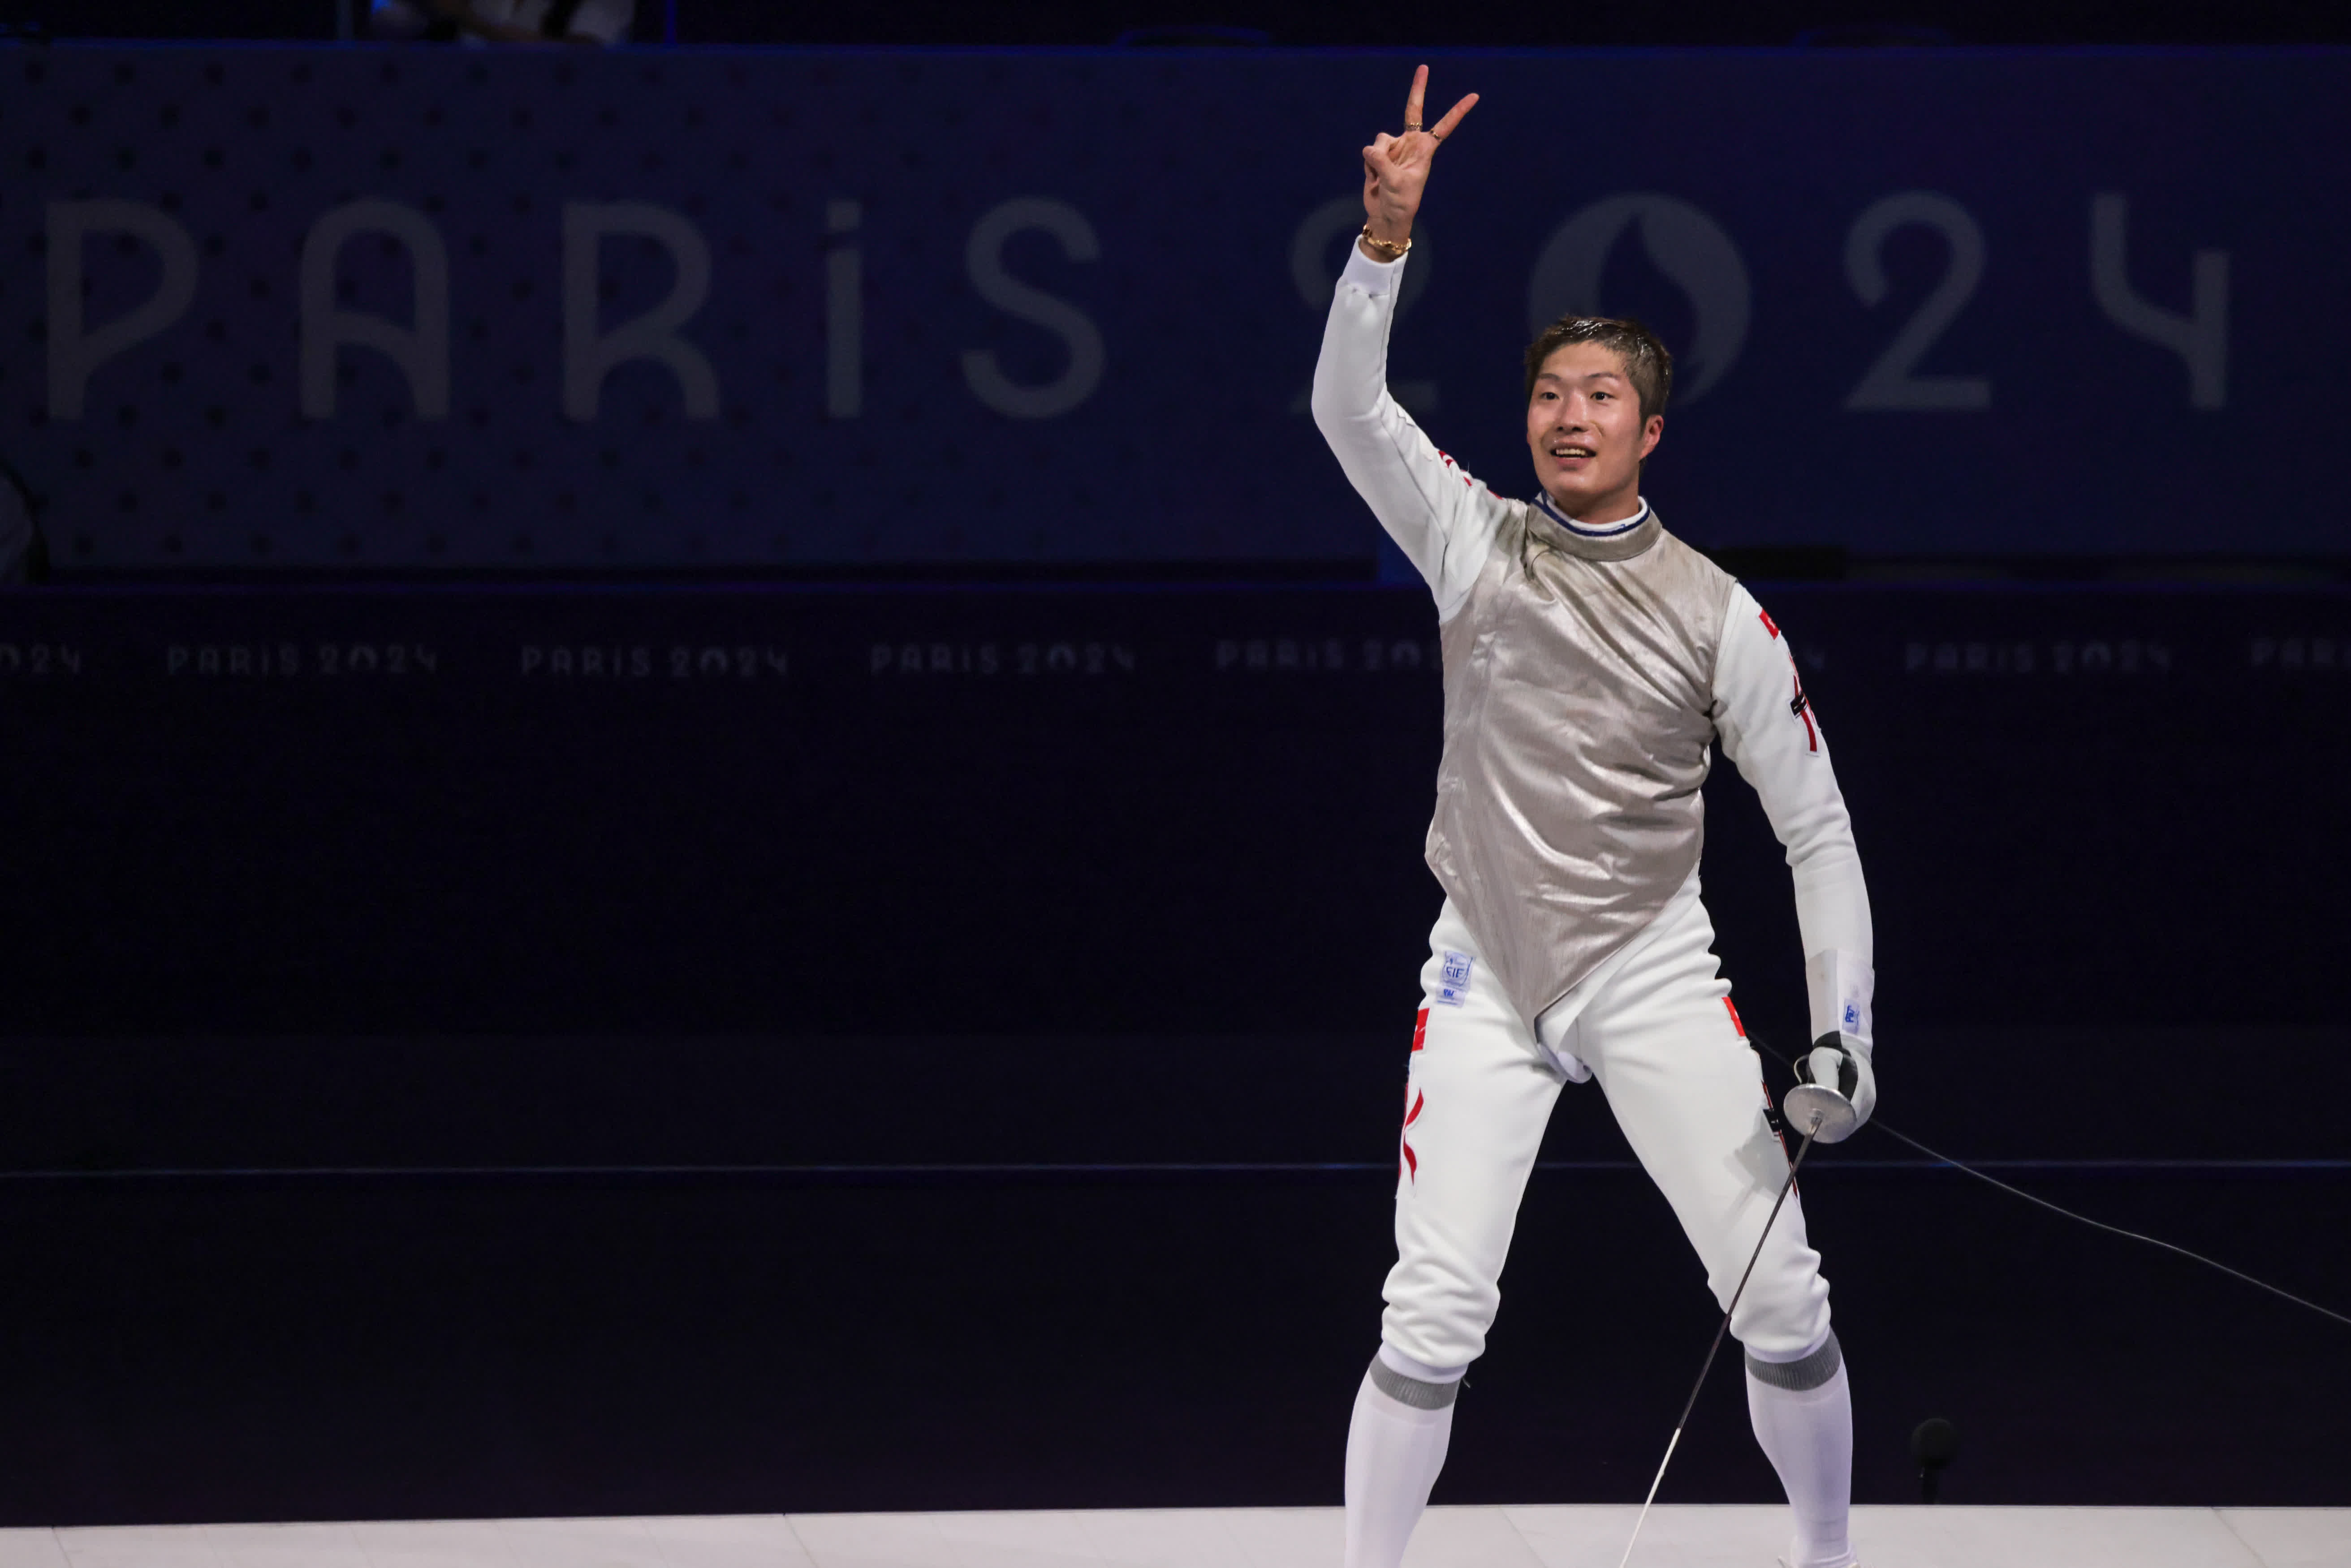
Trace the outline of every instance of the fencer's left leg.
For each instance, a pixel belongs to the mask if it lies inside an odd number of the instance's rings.
[[[1752,1429],[1782,1483],[1794,1515],[1795,1533],[1786,1561],[1787,1568],[1843,1568],[1855,1562],[1848,1533],[1852,1452],[1852,1422],[1849,1386],[1839,1344],[1833,1331],[1817,1352],[1792,1362],[1764,1362],[1750,1352],[1746,1355],[1746,1382]]]
[[[1746,1348],[1750,1409],[1756,1433],[1789,1495],[1796,1528],[1790,1568],[1839,1568],[1854,1561],[1847,1535],[1852,1443],[1849,1392],[1817,1253],[1808,1244],[1801,1191],[1792,1192],[1767,1236],[1763,1228],[1788,1173],[1788,1153],[1771,1127],[1759,1059],[1746,1043],[1711,950],[1714,935],[1702,905],[1694,900],[1660,919],[1667,922],[1594,996],[1575,1025],[1573,1050],[1591,1067],[1636,1155],[1670,1204],[1703,1263],[1718,1303],[1727,1308],[1761,1234],[1764,1242],[1729,1329]]]

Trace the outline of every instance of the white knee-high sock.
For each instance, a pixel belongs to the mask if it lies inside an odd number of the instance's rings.
[[[1747,1386],[1752,1426],[1759,1441],[1781,1479],[1794,1514],[1795,1534],[1787,1568],[1847,1568],[1855,1562],[1848,1538],[1852,1458],[1852,1423],[1849,1382],[1834,1333],[1819,1349],[1795,1364],[1773,1364],[1747,1357]]]
[[[1461,1369],[1431,1368],[1383,1347],[1360,1385],[1352,1417],[1345,1458],[1345,1568],[1398,1568],[1410,1536],[1424,1510],[1447,1452]]]

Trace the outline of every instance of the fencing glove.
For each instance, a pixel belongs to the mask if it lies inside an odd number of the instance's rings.
[[[1869,1043],[1854,1036],[1832,1032],[1822,1035],[1793,1064],[1798,1086],[1788,1093],[1784,1108],[1791,1124],[1800,1132],[1813,1132],[1819,1143],[1839,1143],[1870,1117],[1877,1100]]]

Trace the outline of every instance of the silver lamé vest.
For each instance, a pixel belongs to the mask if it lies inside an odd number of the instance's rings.
[[[1621,538],[1581,538],[1527,506],[1504,523],[1468,600],[1444,627],[1445,741],[1426,862],[1470,927],[1496,982],[1529,1023],[1640,931],[1697,868],[1704,837],[1701,788],[1710,766],[1716,658],[1733,579],[1649,518]]]

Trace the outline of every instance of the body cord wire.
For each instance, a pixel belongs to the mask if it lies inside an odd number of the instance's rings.
[[[2197,1262],[2345,1325],[2351,1326],[2351,1316],[2311,1301],[2234,1268],[2176,1244],[2082,1215],[2003,1181],[1929,1147],[1874,1116],[1867,1124],[1937,1162],[2035,1206],[2093,1228],[2142,1243]],[[1763,1046],[1771,1057],[1792,1069],[1792,1064],[1775,1049]]]

